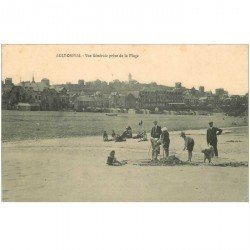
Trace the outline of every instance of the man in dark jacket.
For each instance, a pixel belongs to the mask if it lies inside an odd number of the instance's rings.
[[[207,131],[207,144],[213,146],[215,155],[216,156],[218,157],[217,140],[217,135],[221,135],[222,133],[222,129],[217,128],[213,126],[213,122],[210,122],[209,125],[209,127]]]
[[[154,121],[154,126],[151,130],[151,137],[154,138],[158,138],[159,139],[162,133],[161,128],[161,127],[156,124],[158,124],[157,121]]]

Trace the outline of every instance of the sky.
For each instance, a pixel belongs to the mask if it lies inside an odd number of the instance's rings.
[[[174,86],[175,82],[182,82],[183,86],[188,88],[204,86],[206,90],[213,90],[217,88],[223,88],[231,94],[244,94],[248,92],[248,45],[2,45],[2,81],[7,77],[12,77],[14,83],[31,80],[34,74],[35,81],[41,81],[42,77],[50,79],[51,84],[59,84],[68,82],[77,83],[79,78],[88,81],[92,81],[98,79],[109,82],[115,79],[123,81],[128,80],[128,74],[131,73],[133,79],[145,83],[156,82],[163,85]],[[58,54],[80,54],[82,57],[59,57]],[[98,54],[107,55],[107,57],[93,57],[93,54]]]

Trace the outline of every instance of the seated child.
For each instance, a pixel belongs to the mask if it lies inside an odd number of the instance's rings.
[[[126,164],[128,162],[124,161],[121,162],[119,161],[115,158],[115,152],[113,149],[110,153],[110,155],[108,156],[106,164],[110,165],[111,166],[121,166]]]
[[[126,127],[126,128],[122,135],[123,138],[132,138],[132,130],[130,126]]]
[[[127,138],[132,138],[132,129],[129,125],[126,129],[127,133]]]

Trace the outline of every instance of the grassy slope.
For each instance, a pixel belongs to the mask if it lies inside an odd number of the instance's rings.
[[[213,120],[215,124],[220,127],[227,127],[232,126],[232,123],[236,121],[238,126],[247,125],[243,118],[227,117],[225,118],[223,115],[219,114],[212,116],[180,116],[158,115],[135,115],[121,114],[116,117],[110,117],[100,113],[84,113],[62,112],[46,112],[36,111],[32,112],[18,111],[12,111],[2,110],[2,141],[11,141],[41,138],[79,137],[94,135],[101,135],[103,130],[107,130],[108,134],[110,134],[113,128],[118,133],[122,132],[126,126],[131,125],[134,134],[139,130],[138,122],[143,119],[143,126],[149,133],[152,126],[152,121],[157,120],[161,126],[167,126],[170,131],[177,130],[197,129],[206,128],[209,121]]]

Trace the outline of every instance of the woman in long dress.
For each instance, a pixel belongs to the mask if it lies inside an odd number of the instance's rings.
[[[165,127],[163,127],[162,130],[161,138],[162,140],[163,149],[165,154],[165,158],[168,158],[169,156],[169,149],[170,141],[168,129]]]

